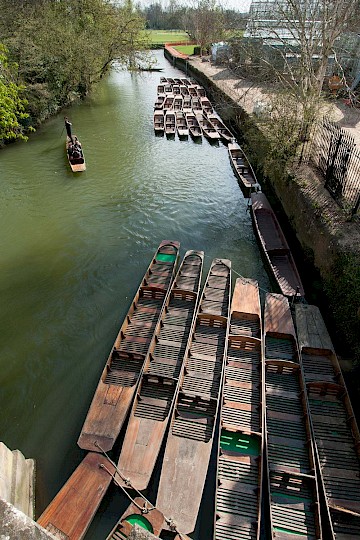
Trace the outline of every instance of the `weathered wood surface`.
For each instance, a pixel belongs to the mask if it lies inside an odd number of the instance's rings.
[[[185,360],[185,367],[171,422],[160,479],[156,505],[166,517],[172,519],[181,533],[188,534],[194,530],[206,477],[213,439],[220,397],[223,370],[227,344],[229,307],[231,290],[231,262],[223,259],[215,259],[212,263],[204,288],[188,354]]]
[[[262,435],[264,412],[264,366],[261,336],[261,313],[259,291],[257,282],[247,280],[237,279],[231,305],[230,332],[224,378],[223,402],[220,411],[220,439],[218,449],[216,501],[215,538],[219,540],[228,540],[228,538],[246,538],[258,540],[260,536],[260,519],[262,494],[263,450],[263,439]]]
[[[255,173],[242,148],[235,142],[230,142],[228,145],[228,151],[231,164],[243,190],[245,195],[249,198],[251,191],[256,191],[260,189]]]
[[[304,289],[295,262],[277,218],[266,197],[263,193],[251,193],[251,210],[255,231],[259,240],[260,246],[263,252],[274,279],[282,293],[290,299],[297,295],[304,296]]]
[[[288,538],[302,538],[312,540],[320,539],[322,534],[319,510],[317,482],[315,474],[315,461],[311,439],[311,431],[308,414],[305,385],[300,367],[298,351],[289,303],[286,298],[268,292],[265,302],[264,327],[265,350],[266,412],[269,500],[271,534],[276,538],[282,538],[282,532]]]
[[[185,255],[181,266],[175,279],[150,345],[143,376],[138,388],[136,398],[132,408],[118,464],[118,468],[125,477],[131,481],[132,486],[139,490],[146,489],[151,477],[160,449],[177,391],[179,378],[182,374],[183,362],[188,350],[191,333],[196,314],[196,309],[201,281],[204,253],[195,251],[188,251]],[[122,483],[121,477],[118,482]]]
[[[348,540],[360,538],[360,434],[340,367],[319,309],[315,306],[298,305],[295,310],[297,330],[301,347],[302,364],[307,387],[313,432],[317,453],[318,466],[321,473],[321,481],[328,507],[327,512],[330,532],[328,538]]]
[[[63,487],[42,514],[37,521],[41,526],[62,540],[80,540],[84,537],[89,526],[111,482],[115,469],[105,457],[96,453],[88,453]]]
[[[81,448],[92,451],[110,450],[114,444],[129,410],[144,364],[153,333],[159,318],[173,279],[178,258],[179,250],[179,242],[163,241],[160,245],[151,262],[143,279],[122,325],[103,371],[78,440],[78,444]]]

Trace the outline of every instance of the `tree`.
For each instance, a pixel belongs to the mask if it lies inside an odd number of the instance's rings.
[[[24,134],[24,126],[22,122],[29,116],[26,112],[27,101],[21,96],[25,88],[24,86],[16,84],[16,65],[9,65],[7,57],[7,51],[5,47],[0,44],[0,143],[11,140],[18,139],[25,139],[27,138]]]
[[[191,9],[189,20],[189,32],[195,39],[200,47],[201,53],[202,54],[204,50],[207,50],[211,44],[222,40],[224,36],[224,21],[223,12],[216,0],[197,0],[195,7]]]

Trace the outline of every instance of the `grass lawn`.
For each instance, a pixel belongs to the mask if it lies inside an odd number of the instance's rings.
[[[196,47],[196,45],[192,45],[186,46],[179,45],[174,47],[176,50],[184,54],[189,55],[193,55],[194,53],[194,47]]]
[[[168,42],[190,41],[190,39],[187,33],[182,31],[177,31],[155,30],[150,30],[146,31],[149,36],[151,43],[156,44],[162,44]]]

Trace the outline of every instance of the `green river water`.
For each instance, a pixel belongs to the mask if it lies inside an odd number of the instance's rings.
[[[205,140],[200,144],[154,136],[152,114],[160,73],[131,74],[114,70],[109,77],[101,82],[87,100],[70,108],[48,121],[25,143],[11,145],[1,152],[0,182],[2,195],[0,201],[1,247],[0,286],[1,290],[0,379],[0,439],[11,449],[17,448],[37,462],[37,516],[41,513],[85,455],[76,442],[100,375],[115,337],[154,251],[162,239],[180,240],[182,256],[188,248],[205,250],[205,276],[214,257],[231,258],[233,269],[239,274],[259,280],[261,288],[269,290],[270,286],[258,249],[245,199],[234,176],[225,145],[212,146]],[[102,539],[129,502],[112,486],[85,539]],[[85,151],[87,172],[73,175],[65,158],[63,122],[65,113],[69,117]],[[205,495],[202,518],[194,538],[206,538],[212,524]],[[185,76],[167,62],[161,51],[156,54],[166,76]],[[207,491],[211,493],[211,467]]]

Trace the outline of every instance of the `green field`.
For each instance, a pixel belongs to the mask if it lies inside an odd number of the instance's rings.
[[[189,36],[186,32],[182,31],[173,31],[151,30],[146,31],[152,44],[163,44],[169,42],[189,41],[190,40]]]
[[[184,54],[189,55],[193,55],[194,53],[194,47],[196,47],[196,45],[185,45],[183,46],[181,45],[173,47],[176,49],[176,50]]]

